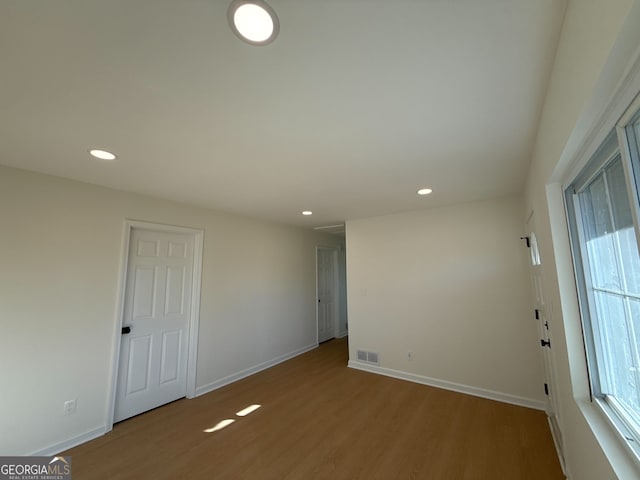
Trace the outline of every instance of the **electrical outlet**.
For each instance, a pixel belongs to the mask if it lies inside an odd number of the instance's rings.
[[[412,351],[408,351],[407,354],[407,359],[410,361],[414,360],[413,359],[413,353]]]
[[[66,416],[71,415],[76,413],[77,399],[73,399],[64,402],[64,407],[63,405],[64,411],[64,415]]]

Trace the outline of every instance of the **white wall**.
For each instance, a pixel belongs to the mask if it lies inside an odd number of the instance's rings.
[[[536,212],[537,233],[544,265],[544,282],[545,294],[552,313],[551,332],[557,369],[560,425],[563,433],[567,472],[573,480],[599,480],[640,478],[640,473],[621,445],[614,440],[610,431],[590,403],[579,317],[560,185],[555,183],[564,181],[571,166],[570,161],[589,139],[587,133],[606,107],[640,45],[640,2],[629,0],[569,0],[560,41],[539,127],[526,188],[524,218],[532,211]]]
[[[349,303],[350,364],[357,363],[356,349],[379,352],[380,366],[432,384],[434,380],[458,384],[475,393],[493,392],[503,400],[540,406],[543,398],[541,363],[538,351],[535,322],[532,318],[530,283],[525,246],[519,238],[523,235],[522,200],[519,196],[347,222],[347,268]],[[409,351],[413,352],[413,360],[406,358]]]
[[[233,374],[316,344],[315,293],[315,246],[338,244],[342,239],[302,229],[282,226],[15,169],[0,167],[0,402],[0,454],[31,454],[99,430],[106,425],[114,342],[120,320],[116,313],[123,252],[124,219],[132,219],[198,228],[205,231],[197,378],[200,391]],[[77,414],[63,417],[63,401],[77,397]]]

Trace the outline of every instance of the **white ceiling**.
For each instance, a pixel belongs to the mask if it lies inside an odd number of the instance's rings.
[[[230,0],[1,0],[0,5],[0,164],[16,167],[285,223],[307,226],[329,225],[352,219],[500,196],[521,192],[562,20],[566,0],[268,0],[280,18],[280,35],[272,45],[257,48],[242,42],[230,31],[225,13]],[[114,162],[97,161],[86,154],[90,148],[110,149],[120,157]],[[426,185],[435,191],[429,197],[417,197],[416,190]],[[315,211],[311,218],[299,214],[304,208]]]

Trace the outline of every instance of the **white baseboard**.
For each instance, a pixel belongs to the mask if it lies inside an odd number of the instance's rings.
[[[302,354],[319,347],[317,343],[315,343],[294,351],[293,351],[270,360],[248,368],[222,378],[222,379],[200,386],[196,388],[196,397],[200,396],[242,379],[283,362]]]
[[[69,449],[104,435],[107,431],[106,426],[102,426],[58,443],[49,446],[43,449],[30,453],[29,456],[51,456],[56,455]]]
[[[516,405],[539,410],[544,410],[544,402],[532,399],[461,384],[433,378],[411,373],[386,368],[368,364],[361,362],[350,360],[347,365],[352,368],[404,380],[444,389],[510,404]]]

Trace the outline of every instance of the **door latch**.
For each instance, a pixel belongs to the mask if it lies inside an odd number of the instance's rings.
[[[124,326],[126,327],[122,327],[121,333],[124,334],[129,334],[131,331],[131,327],[129,326]]]
[[[551,344],[550,340],[546,340],[542,339],[540,340],[542,348],[543,347],[545,347],[545,346],[550,348],[551,346]]]

